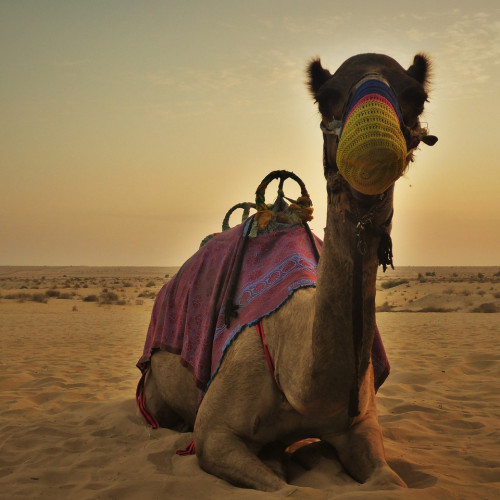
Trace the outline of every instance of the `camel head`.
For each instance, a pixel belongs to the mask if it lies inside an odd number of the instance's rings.
[[[339,172],[348,183],[352,191],[363,196],[380,195],[392,187],[397,179],[404,173],[413,157],[413,153],[421,141],[430,146],[437,141],[436,137],[428,135],[427,129],[421,126],[419,119],[428,96],[430,61],[423,53],[415,55],[412,65],[406,70],[390,57],[378,54],[363,54],[348,58],[333,75],[323,68],[320,59],[313,59],[308,66],[309,88],[318,106],[322,117],[321,126],[324,136],[324,164],[326,177]]]

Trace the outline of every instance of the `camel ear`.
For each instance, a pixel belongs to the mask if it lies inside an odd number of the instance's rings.
[[[429,83],[430,70],[431,64],[429,59],[426,55],[422,54],[416,54],[414,57],[413,64],[407,69],[407,74],[416,80],[425,87]]]
[[[322,67],[320,59],[318,58],[311,61],[308,67],[307,72],[309,78],[308,81],[308,86],[311,93],[314,98],[324,83],[332,77],[331,73],[326,69]]]

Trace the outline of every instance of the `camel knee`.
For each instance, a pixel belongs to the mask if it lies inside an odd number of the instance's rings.
[[[160,392],[157,387],[155,378],[153,373],[150,371],[147,375],[145,382],[145,403],[148,410],[157,420],[161,427],[169,428],[177,430],[184,430],[185,423],[182,419],[169,405],[166,400],[162,397]]]

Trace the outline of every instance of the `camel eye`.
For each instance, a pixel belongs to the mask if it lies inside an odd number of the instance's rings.
[[[339,103],[341,96],[340,92],[336,89],[331,87],[321,88],[316,95],[316,101],[318,104],[318,108],[321,115],[327,118],[332,119],[335,115],[335,110],[339,107]]]
[[[332,118],[333,117],[333,113],[332,108],[328,102],[326,101],[318,101],[318,107],[320,114],[324,117],[328,118]]]
[[[400,97],[402,106],[407,109],[406,111],[418,116],[422,113],[424,109],[424,105],[427,100],[428,95],[419,85],[414,87],[410,87],[406,89],[402,92]]]

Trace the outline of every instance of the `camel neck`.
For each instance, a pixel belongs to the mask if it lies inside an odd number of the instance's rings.
[[[336,400],[334,404],[345,411],[352,399],[353,392],[358,392],[360,381],[364,376],[369,365],[375,328],[375,298],[378,261],[377,250],[381,236],[374,231],[364,231],[360,236],[359,225],[350,220],[353,213],[363,214],[359,206],[353,206],[356,202],[346,190],[330,190],[328,203],[327,224],[319,267],[314,309],[314,319],[312,329],[312,341],[311,378],[314,382],[313,386],[318,393],[311,398],[318,404],[320,400],[327,401],[325,394],[336,394]],[[376,214],[377,224],[381,224],[392,214],[392,190],[387,200]],[[355,401],[355,408],[351,408],[350,413],[355,413],[358,405]]]

